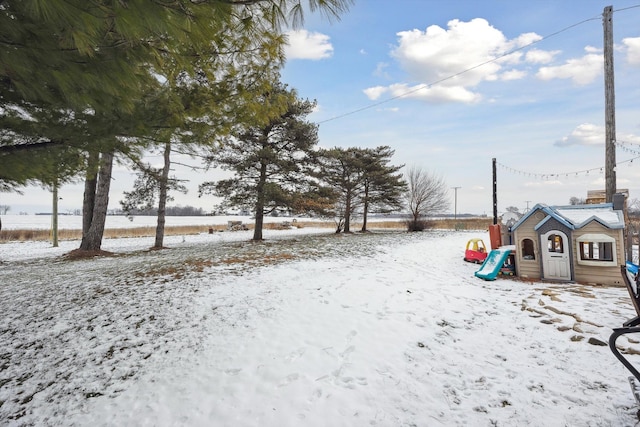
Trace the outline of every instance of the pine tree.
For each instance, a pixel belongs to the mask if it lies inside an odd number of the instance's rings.
[[[367,231],[367,222],[369,212],[386,214],[402,208],[404,204],[404,195],[407,189],[407,185],[400,171],[405,165],[396,166],[388,165],[395,151],[387,146],[380,146],[373,149],[368,149],[364,150],[363,162],[364,171],[363,180],[362,203],[363,221],[361,231]]]
[[[314,101],[298,99],[295,91],[278,83],[269,91],[264,93],[258,98],[259,102],[272,116],[266,120],[262,117],[263,111],[249,124],[239,124],[229,137],[224,138],[219,149],[212,154],[211,164],[234,172],[235,177],[217,182],[205,182],[200,187],[200,194],[212,194],[224,198],[224,206],[250,210],[255,214],[255,223],[253,240],[262,240],[262,234],[264,217],[280,209],[290,211],[302,205],[303,194],[309,185],[307,168],[311,163],[317,140],[317,125],[305,121],[305,117],[312,112],[316,105]]]
[[[333,190],[336,195],[335,215],[337,224],[336,233],[343,231],[349,234],[351,218],[362,201],[361,197],[364,186],[365,167],[364,162],[366,151],[360,148],[341,148],[338,147],[320,151],[318,155],[319,166],[316,176],[326,185]]]
[[[220,59],[237,65],[237,71],[243,68],[248,51],[237,47],[259,46],[261,41],[272,42],[269,49],[255,51],[257,56],[262,55],[262,63],[272,67],[271,58],[281,55],[282,37],[279,25],[301,17],[302,9],[300,0],[171,0],[166,2],[58,0],[4,0],[0,9],[0,187],[11,188],[46,178],[47,166],[53,163],[44,147],[63,146],[71,153],[86,152],[86,159],[101,158],[99,173],[89,172],[84,201],[94,200],[105,213],[98,213],[97,206],[85,209],[87,226],[92,230],[80,246],[89,250],[100,249],[99,231],[105,224],[92,224],[106,215],[110,174],[114,155],[135,151],[129,145],[152,133],[151,123],[158,94],[162,94],[163,76],[182,77],[187,81],[196,79],[203,74],[202,61]],[[309,6],[336,16],[350,4],[351,0],[308,0]],[[208,119],[200,122],[202,127],[234,117],[227,111],[208,111]],[[169,107],[176,107],[167,119],[179,117],[184,105],[170,102]],[[226,81],[240,81],[244,74],[237,72],[225,76]],[[28,164],[17,152],[37,153]],[[226,82],[214,78],[209,81],[222,89]],[[246,93],[254,89],[230,85]],[[71,168],[68,178],[79,172],[77,168]],[[59,180],[64,178],[57,169],[54,179]],[[106,182],[93,184],[98,175]],[[229,52],[239,53],[231,59]],[[171,95],[172,101],[181,98]]]

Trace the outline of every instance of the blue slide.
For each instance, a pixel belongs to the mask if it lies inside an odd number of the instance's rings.
[[[493,250],[490,252],[479,270],[475,272],[475,276],[487,280],[495,280],[499,272],[510,253],[515,249],[515,245],[507,245]]]

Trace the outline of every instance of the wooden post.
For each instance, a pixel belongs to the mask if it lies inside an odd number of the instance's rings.
[[[58,185],[56,181],[53,186],[53,202],[52,211],[53,209],[52,216],[52,243],[53,247],[58,247]]]
[[[613,203],[613,196],[616,192],[616,173],[615,169],[616,159],[616,154],[615,104],[614,71],[613,42],[612,6],[606,6],[603,12],[604,42],[604,66],[605,100],[605,203]]]
[[[492,161],[493,183],[493,223],[494,225],[498,223],[497,200],[497,181],[496,162],[496,158],[493,158]]]

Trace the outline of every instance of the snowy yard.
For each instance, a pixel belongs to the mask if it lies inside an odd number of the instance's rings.
[[[606,342],[612,329],[635,314],[625,289],[524,282],[506,279],[488,282],[473,277],[479,266],[462,261],[464,245],[470,237],[488,238],[485,232],[385,232],[336,236],[325,228],[265,232],[265,242],[249,243],[250,232],[168,237],[165,242],[172,250],[146,251],[153,239],[107,239],[102,247],[117,256],[88,260],[68,260],[62,255],[78,246],[78,242],[63,242],[56,250],[44,242],[0,244],[0,425],[155,426],[520,426],[635,426],[636,407],[626,379],[629,374],[605,346],[594,345],[592,338]],[[618,343],[640,353],[640,344],[622,339]]]

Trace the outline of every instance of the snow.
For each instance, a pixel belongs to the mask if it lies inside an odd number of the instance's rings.
[[[59,249],[38,242],[0,244],[1,281],[0,286],[0,425],[141,426],[407,426],[468,425],[623,426],[636,424],[636,406],[627,381],[628,373],[607,348],[588,342],[593,338],[606,342],[613,329],[635,315],[625,288],[531,282],[502,278],[489,282],[473,277],[479,266],[462,261],[468,238],[489,238],[485,231],[379,232],[338,236],[323,228],[284,230],[265,230],[265,242],[249,243],[250,231],[167,237],[168,250],[148,251],[153,239],[106,239],[103,246],[117,255],[87,260],[69,260],[61,256],[79,244],[65,241]],[[623,337],[617,343],[640,354],[640,344]],[[639,355],[630,354],[630,361],[640,363]]]
[[[588,220],[593,218],[597,218],[612,227],[619,226],[624,227],[624,219],[621,215],[621,211],[614,211],[611,207],[601,208],[585,208],[581,207],[571,209],[567,208],[563,209],[561,208],[557,208],[557,212],[576,225],[581,225]]]
[[[253,219],[249,216],[168,216],[165,218],[167,227],[174,226],[194,226],[226,225],[228,221],[242,221],[246,224],[253,223]],[[2,228],[6,230],[15,229],[50,229],[52,222],[52,215],[4,215],[0,217],[2,220]],[[105,228],[109,229],[118,228],[151,227],[155,227],[158,219],[154,216],[140,216],[128,217],[120,215],[107,215]],[[82,216],[78,215],[58,215],[58,229],[82,229]],[[287,221],[291,222],[294,218],[286,217],[264,217],[266,223],[272,222],[279,223],[283,221]],[[300,218],[306,222],[318,220],[316,219]]]

